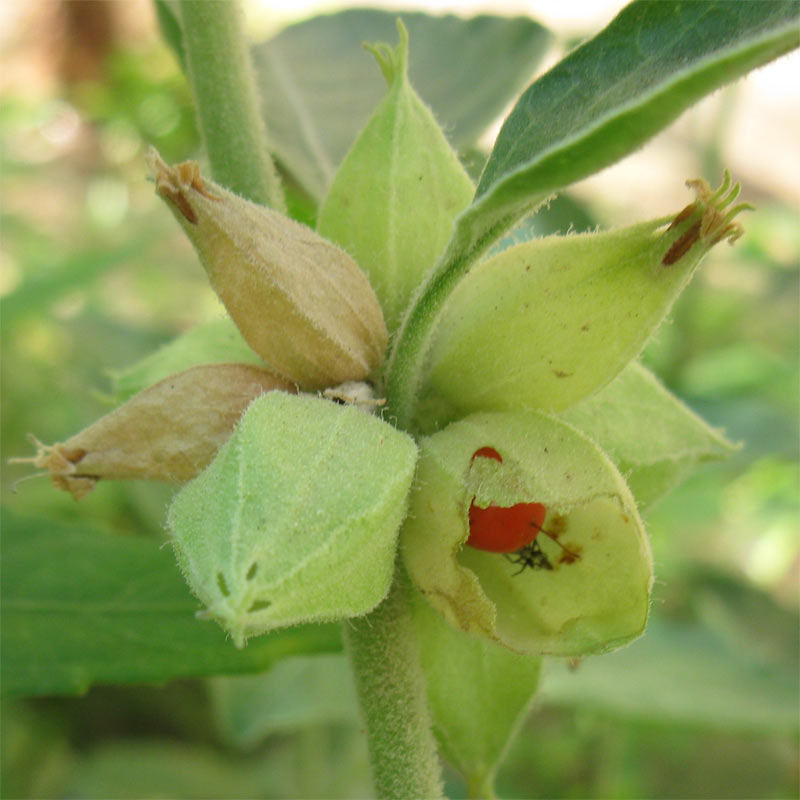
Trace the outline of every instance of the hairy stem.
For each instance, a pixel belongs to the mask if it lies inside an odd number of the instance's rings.
[[[442,794],[439,762],[428,709],[424,679],[420,666],[416,635],[410,610],[408,592],[410,587],[402,567],[398,566],[393,584],[388,596],[378,608],[366,616],[352,620],[345,627],[345,641],[350,657],[364,720],[366,724],[369,749],[377,797],[385,799],[440,798]]]
[[[474,212],[474,204],[457,219],[454,235],[439,261],[428,275],[410,304],[398,330],[384,370],[388,404],[384,415],[399,428],[414,433],[415,414],[425,357],[442,309],[452,291],[482,254],[507,230],[517,221],[518,213],[501,218],[476,236],[471,229],[471,216]]]
[[[232,0],[210,2],[194,0],[181,0],[180,6],[187,71],[194,95],[198,122],[215,180],[249,200],[280,210],[286,209],[282,187],[267,147],[267,132],[260,110],[251,58],[243,27],[243,18],[239,3]]]

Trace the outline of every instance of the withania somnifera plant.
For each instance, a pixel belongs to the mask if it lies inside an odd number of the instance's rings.
[[[511,114],[476,188],[408,76],[408,37],[401,23],[399,45],[371,47],[389,88],[334,175],[318,211],[316,231],[206,178],[194,160],[170,166],[153,150],[148,159],[156,190],[187,234],[229,317],[191,332],[127,373],[124,404],[62,444],[42,445],[31,461],[78,500],[101,480],[145,478],[181,483],[166,520],[180,569],[202,606],[199,616],[216,620],[241,649],[250,637],[299,623],[343,621],[369,732],[377,789],[382,796],[434,796],[440,789],[427,744],[431,727],[447,757],[478,791],[486,791],[504,747],[535,689],[542,655],[577,657],[616,650],[645,632],[654,566],[641,513],[703,461],[725,457],[733,446],[668,392],[637,359],[710,249],[741,237],[739,189],[727,172],[715,191],[700,177],[686,181],[695,198],[657,219],[590,234],[547,236],[505,246],[502,236],[558,189],[634,148],[724,77],[705,77],[679,97],[647,87],[664,118],[642,115],[639,132],[584,170],[590,141],[569,160],[526,155],[526,94]],[[654,26],[674,3],[632,5],[612,26]],[[591,42],[570,56],[574,65],[591,58]],[[775,22],[777,49],[790,47],[783,27]],[[754,65],[744,58],[726,81]],[[480,715],[484,730],[475,735],[471,721]]]

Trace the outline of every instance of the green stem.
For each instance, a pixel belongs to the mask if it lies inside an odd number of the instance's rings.
[[[198,121],[215,180],[249,200],[281,210],[286,209],[282,187],[268,150],[266,128],[260,110],[251,58],[243,27],[243,18],[239,3],[232,0],[181,0],[180,7],[187,72],[194,94]]]
[[[385,368],[387,405],[384,413],[398,428],[414,433],[414,419],[425,358],[442,309],[451,292],[482,254],[507,230],[518,220],[520,214],[516,209],[511,213],[494,221],[491,225],[475,229],[472,218],[479,214],[474,203],[458,218],[453,236],[445,252],[420,289],[401,323]]]
[[[345,641],[350,657],[367,732],[368,743],[377,797],[386,799],[442,798],[440,767],[428,709],[425,684],[419,660],[417,641],[409,604],[409,584],[402,567],[398,566],[393,584],[388,596],[378,608],[364,617],[354,619],[345,625]]]

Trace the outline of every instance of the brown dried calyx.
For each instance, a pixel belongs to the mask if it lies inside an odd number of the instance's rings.
[[[379,368],[388,341],[382,310],[365,274],[348,254],[307,227],[265,207],[249,202],[212,182],[203,180],[196,161],[168,166],[154,149],[148,157],[158,194],[166,201],[195,247],[212,284],[248,344],[276,371],[306,389],[323,389],[349,381],[363,381]]]
[[[259,367],[243,364],[214,364],[195,367],[162,380],[142,391],[114,410],[66,441],[48,446],[31,437],[38,451],[32,458],[11,459],[17,463],[29,463],[48,471],[54,486],[70,492],[77,501],[90,492],[99,479],[149,479],[181,483],[191,480],[205,468],[230,435],[240,417],[255,398],[271,390],[296,391],[292,384]]]
[[[687,180],[685,184],[695,192],[696,200],[684,208],[674,219],[667,230],[672,230],[688,220],[693,220],[693,224],[686,229],[672,244],[662,259],[663,266],[669,266],[680,260],[699,240],[707,250],[726,238],[731,245],[743,235],[742,224],[733,220],[742,210],[753,210],[753,206],[748,203],[741,203],[731,207],[734,200],[738,197],[741,187],[739,182],[731,186],[731,173],[725,169],[723,183],[716,191],[712,191],[708,183],[702,178]]]

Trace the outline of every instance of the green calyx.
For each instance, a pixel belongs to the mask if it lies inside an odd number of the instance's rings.
[[[269,392],[252,403],[231,437],[208,468],[177,495],[167,516],[177,559],[192,590],[207,608],[203,615],[217,619],[231,634],[237,646],[242,646],[248,636],[307,621],[335,620],[367,613],[383,599],[391,583],[398,530],[404,516],[417,452],[411,438],[354,406],[342,406],[320,398]]]
[[[388,83],[387,93],[356,140],[337,173],[319,214],[318,229],[321,234],[339,245],[353,257],[367,274],[381,304],[390,333],[396,329],[411,298],[450,238],[455,218],[471,201],[474,190],[472,183],[430,111],[410,84],[407,75],[408,38],[405,28],[398,20],[400,42],[395,49],[383,44],[367,46],[376,58]]]
[[[736,446],[727,440],[721,431],[712,428],[660,384],[657,378],[638,362],[632,362],[606,387],[562,412],[559,417],[577,428],[600,446],[622,473],[642,512],[668,492],[704,462],[724,459],[737,450]]]
[[[732,219],[747,205],[730,206],[738,192],[738,184],[731,191],[728,173],[719,191],[712,193],[704,181],[690,181],[698,199],[672,219],[665,218],[600,233],[546,237],[510,247],[474,267],[448,297],[428,353],[418,416],[418,427],[430,430],[430,420],[452,419],[477,410],[539,409],[559,412],[604,387],[641,351],[688,282],[704,254],[722,239],[736,240],[742,227]]]
[[[420,441],[420,459],[408,514],[401,536],[403,557],[410,576],[429,602],[456,626],[521,653],[575,656],[614,649],[644,632],[653,570],[649,547],[634,501],[621,475],[601,450],[571,426],[544,414],[529,411],[475,413]],[[552,569],[524,569],[500,553],[480,551],[466,545],[469,534],[468,510],[473,498],[476,504],[507,507],[517,503],[542,503],[548,512],[537,540]],[[472,459],[477,450],[488,446],[496,450],[504,461],[481,470],[480,464],[491,459]]]
[[[463,774],[473,797],[493,797],[493,776],[509,742],[524,719],[537,688],[542,660],[538,657],[522,656],[484,638],[469,635],[449,624],[418,592],[414,592],[412,607],[434,730],[440,746],[448,761]]]

